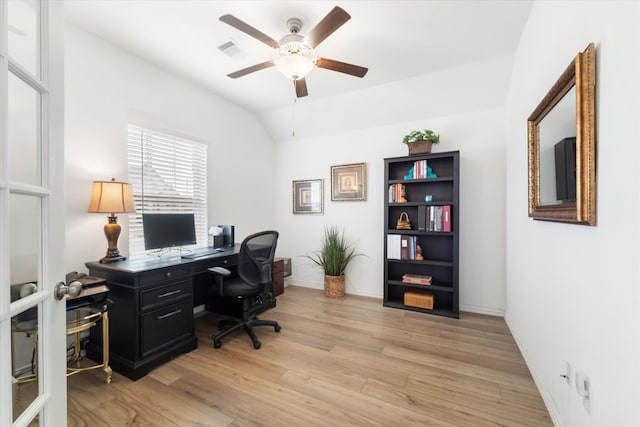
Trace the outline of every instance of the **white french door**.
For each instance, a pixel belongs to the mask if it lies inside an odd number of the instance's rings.
[[[64,215],[63,190],[64,186],[63,111],[63,2],[43,0],[0,0],[0,426],[66,426],[66,365],[65,300],[57,300],[52,296],[56,283],[64,280]]]

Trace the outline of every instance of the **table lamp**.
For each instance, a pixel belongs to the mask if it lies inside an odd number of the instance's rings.
[[[121,227],[117,222],[116,213],[129,213],[135,211],[133,203],[131,184],[122,182],[117,182],[114,177],[111,181],[94,181],[91,200],[88,208],[88,212],[93,213],[109,213],[108,222],[104,227],[104,232],[108,242],[108,249],[105,257],[100,260],[101,263],[108,263],[127,259],[120,254],[117,246],[117,242],[121,231]]]

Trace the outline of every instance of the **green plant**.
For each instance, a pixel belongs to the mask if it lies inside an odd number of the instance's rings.
[[[418,141],[422,141],[431,140],[435,144],[439,144],[439,134],[437,134],[431,130],[424,129],[422,130],[415,130],[404,136],[403,141],[406,144]]]
[[[355,250],[350,243],[347,242],[343,232],[338,229],[335,225],[325,226],[323,241],[321,250],[312,253],[305,256],[319,266],[323,268],[325,275],[330,276],[339,276],[343,274],[352,259],[363,254],[355,253]]]

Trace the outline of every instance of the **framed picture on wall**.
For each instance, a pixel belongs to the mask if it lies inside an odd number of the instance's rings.
[[[293,214],[323,214],[323,179],[316,179],[314,180],[301,180],[293,181]]]
[[[331,201],[366,201],[366,163],[351,164],[331,166]]]

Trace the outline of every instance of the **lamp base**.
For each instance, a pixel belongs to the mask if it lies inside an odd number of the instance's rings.
[[[117,218],[113,214],[108,217],[108,223],[104,227],[104,232],[108,242],[108,247],[107,252],[105,257],[100,260],[100,263],[109,263],[113,262],[122,261],[126,259],[126,257],[121,255],[117,246],[117,241],[121,231],[121,226],[117,222]]]
[[[114,249],[108,249],[107,252],[106,256],[102,258],[99,262],[102,263],[108,263],[127,260],[126,259],[126,257],[120,254],[118,249],[116,248]]]
[[[107,255],[98,261],[101,263],[110,263],[114,262],[123,261],[127,259],[126,257],[121,255],[111,256],[108,253]]]

